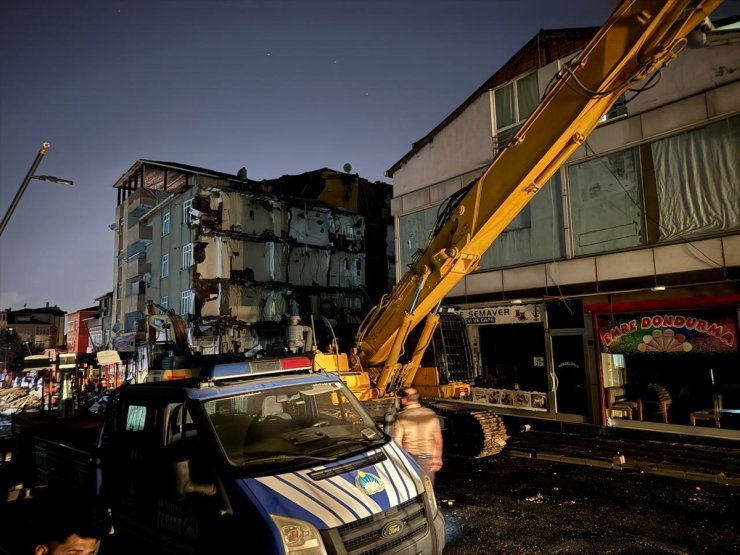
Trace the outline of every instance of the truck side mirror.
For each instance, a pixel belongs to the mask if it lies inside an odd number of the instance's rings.
[[[190,494],[199,494],[208,497],[215,497],[217,492],[215,484],[199,484],[195,483],[190,480],[190,461],[186,458],[185,460],[175,461],[174,466],[175,490],[176,496],[183,497]]]

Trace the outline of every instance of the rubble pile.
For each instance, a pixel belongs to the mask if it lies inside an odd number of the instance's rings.
[[[8,416],[21,411],[36,411],[41,410],[41,400],[35,390],[31,390],[26,388],[13,387],[9,388],[0,389],[0,414]]]

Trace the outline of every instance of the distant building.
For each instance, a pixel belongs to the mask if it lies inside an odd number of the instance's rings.
[[[95,317],[98,313],[98,307],[90,307],[84,309],[68,312],[66,319],[66,325],[67,331],[66,338],[67,352],[79,355],[94,352],[93,346],[90,341],[90,333],[87,324],[87,319]]]
[[[202,353],[245,352],[256,347],[266,350],[282,348],[289,316],[300,316],[308,326],[312,315],[333,322],[339,333],[349,331],[388,288],[395,271],[393,255],[388,246],[392,231],[389,206],[391,191],[389,184],[369,182],[356,175],[325,169],[263,181],[249,180],[245,169],[234,175],[176,163],[139,160],[114,184],[118,192],[115,229],[115,259],[112,316],[115,347],[122,353],[130,352],[140,369],[146,365],[142,350],[148,301],[162,310],[172,309],[186,320],[191,345]]]
[[[93,351],[104,350],[109,348],[111,340],[111,330],[112,324],[111,320],[113,293],[109,292],[94,299],[98,303],[96,313],[90,316],[85,319],[86,325],[89,332],[90,342]]]
[[[32,345],[45,349],[54,348],[65,345],[65,313],[57,306],[49,306],[48,301],[45,307],[39,308],[25,308],[18,310],[7,309],[0,312],[0,330],[13,329],[23,341],[27,341]]]

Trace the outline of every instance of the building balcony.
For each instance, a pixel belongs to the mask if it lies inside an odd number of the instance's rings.
[[[127,199],[126,208],[126,213],[129,218],[129,223],[131,223],[131,218],[135,218],[137,219],[150,210],[154,206],[156,205],[156,197],[150,190],[140,188],[132,193]]]
[[[151,272],[151,263],[147,262],[145,255],[145,253],[138,253],[127,259],[126,274],[127,278],[139,278]]]
[[[133,244],[139,241],[152,241],[152,227],[145,225],[137,225],[132,227],[128,230],[127,237],[127,243],[129,247]]]
[[[145,300],[145,295],[142,293],[139,294],[128,294],[125,299],[124,304],[124,311],[126,314],[136,312],[144,312],[146,303]]]

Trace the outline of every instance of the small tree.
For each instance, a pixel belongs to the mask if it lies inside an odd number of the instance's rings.
[[[10,327],[5,329],[0,332],[0,356],[8,371],[23,371],[24,357],[33,354],[41,354],[44,348],[38,344],[32,344],[28,341],[24,341],[17,333],[14,328]]]

